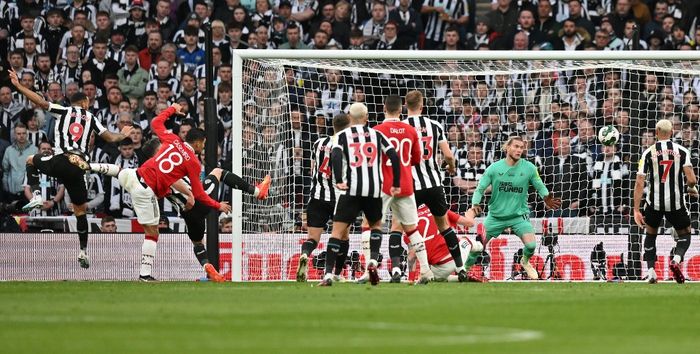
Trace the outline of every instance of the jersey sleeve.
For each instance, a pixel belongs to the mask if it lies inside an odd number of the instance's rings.
[[[207,206],[213,209],[218,210],[220,206],[220,203],[214,200],[205,192],[201,182],[199,178],[200,170],[200,166],[198,162],[194,158],[186,162],[187,166],[188,177],[189,177],[191,184],[192,191],[195,199],[201,202]]]
[[[380,145],[380,149],[385,153],[386,153],[391,150],[395,150],[393,146],[389,141],[384,134],[379,131],[377,131],[377,136],[379,140]]]
[[[447,140],[444,130],[441,124],[437,123],[436,126],[436,135],[438,143],[440,143],[444,141],[446,142]]]
[[[456,226],[459,219],[460,219],[460,215],[450,210],[447,211],[447,216],[449,223],[452,227],[455,227]]]
[[[530,183],[534,186],[541,198],[548,197],[549,193],[547,188],[544,184],[539,174],[538,170],[534,164],[529,163],[529,167],[531,171]]]
[[[648,149],[644,151],[638,163],[638,169],[636,174],[640,176],[646,176],[646,168],[648,167],[646,164],[646,159],[649,153],[650,149],[649,147]]]
[[[52,114],[56,117],[59,118],[69,110],[67,108],[57,104],[51,103],[49,103],[49,107],[48,112]]]
[[[690,157],[690,153],[686,148],[682,147],[683,151],[684,151],[685,157],[684,161],[682,161],[683,165],[683,167],[692,167],[692,165]]]
[[[153,132],[157,135],[161,143],[173,141],[179,139],[176,135],[172,133],[168,133],[165,127],[165,123],[175,112],[175,108],[169,107],[164,110],[157,116],[152,120],[151,124],[151,128]]]
[[[472,197],[471,204],[476,205],[480,204],[482,200],[484,192],[488,187],[491,183],[492,167],[496,165],[493,164],[488,167],[482,176]]]
[[[416,166],[414,165],[419,165],[422,161],[422,153],[420,143],[416,131],[411,126],[411,132],[410,136],[412,144],[411,155],[411,165]]]
[[[97,133],[97,135],[101,135],[105,133],[107,130],[99,119],[95,116],[91,114],[90,115],[92,120],[92,124],[93,128]]]

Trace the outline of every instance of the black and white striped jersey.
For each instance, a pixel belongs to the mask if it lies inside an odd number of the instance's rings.
[[[333,148],[333,137],[323,137],[314,142],[312,150],[312,159],[314,162],[314,169],[310,194],[313,199],[335,203],[335,189],[332,181],[331,164],[331,152]]]
[[[382,167],[383,155],[394,148],[382,133],[363,125],[355,125],[341,131],[335,135],[333,149],[341,150],[343,157],[344,180],[349,189],[341,192],[347,195],[354,196],[379,198],[381,195],[383,178]]]
[[[81,77],[82,71],[82,63],[79,62],[75,67],[71,67],[67,64],[59,63],[55,65],[51,72],[49,76],[49,81],[54,81],[59,83],[65,87],[68,83],[75,82],[80,83],[82,79]]]
[[[646,201],[654,210],[661,211],[674,211],[686,208],[685,195],[685,180],[683,167],[692,166],[689,151],[683,146],[668,140],[663,140],[657,142],[644,151],[639,162],[638,175],[646,176],[648,190]]]
[[[69,151],[76,151],[80,152],[85,156],[89,156],[89,150],[88,146],[91,134],[94,132],[99,136],[107,130],[96,117],[91,113],[79,107],[65,107],[51,103],[48,111],[56,118],[56,122],[54,132],[55,145],[54,150],[57,155]]]
[[[418,135],[420,145],[423,152],[421,164],[412,167],[415,190],[429,189],[435,187],[442,187],[443,174],[440,169],[437,157],[440,143],[447,140],[443,128],[441,124],[424,116],[411,116],[403,121],[415,128]]]
[[[173,63],[173,66],[171,70],[170,76],[176,78],[177,80],[181,80],[182,74],[188,71],[183,63]],[[157,71],[157,63],[153,63],[149,70],[149,80],[153,80],[158,78]]]
[[[440,7],[444,8],[446,13],[453,19],[457,19],[468,14],[468,4],[467,0],[448,0],[444,1],[438,0],[424,0],[423,6]],[[439,12],[434,12],[429,15],[425,27],[426,38],[438,42],[444,42],[444,35],[445,31],[450,24],[442,20]]]
[[[37,147],[39,147],[39,146],[42,141],[47,139],[47,136],[45,132],[41,130],[33,131],[31,131],[27,130],[28,140],[31,143]]]
[[[63,187],[62,183],[59,182],[57,178],[43,174],[39,174],[39,191],[44,201],[52,201],[56,198]],[[55,203],[51,209],[45,210],[41,208],[37,208],[30,211],[29,215],[33,217],[44,216],[56,216],[60,215],[64,212],[63,201]],[[27,179],[25,175],[23,186],[28,186]]]
[[[179,80],[174,77],[170,76],[170,77],[164,80],[154,79],[149,81],[146,86],[146,91],[151,91],[158,92],[158,86],[159,82],[166,82],[170,87],[173,95],[179,95],[180,91],[180,84]]]

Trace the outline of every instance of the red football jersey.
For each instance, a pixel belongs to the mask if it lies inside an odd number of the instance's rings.
[[[402,122],[397,118],[387,118],[384,122],[374,127],[374,129],[381,132],[393,146],[398,153],[401,164],[401,173],[400,184],[402,197],[413,195],[414,191],[414,186],[411,166],[421,163],[422,153],[418,141],[418,137],[415,129],[406,123]],[[383,182],[382,191],[386,194],[391,195],[390,190],[392,186],[393,176],[393,172],[389,158],[385,154],[382,165],[383,177]]]
[[[200,180],[201,166],[197,157],[191,146],[180,139],[177,135],[167,132],[164,123],[176,110],[170,106],[151,121],[151,130],[156,133],[161,143],[161,147],[156,154],[137,169],[138,174],[143,178],[145,182],[154,192],[158,198],[162,198],[170,194],[170,187],[177,181],[185,176],[189,177],[195,199],[212,208],[219,209],[220,203],[212,199],[204,190]]]
[[[423,204],[418,208],[419,223],[418,221],[418,228],[425,240],[426,251],[428,256],[428,263],[431,265],[436,265],[443,264],[452,259],[448,248],[443,238],[440,234],[436,223],[431,212],[427,206]],[[460,215],[449,210],[448,211],[448,219],[451,227],[456,228]],[[408,237],[404,235],[404,242],[409,243]]]

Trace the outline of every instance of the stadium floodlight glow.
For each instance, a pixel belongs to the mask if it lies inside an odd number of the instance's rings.
[[[300,142],[292,126],[300,123],[303,139],[311,139],[318,132],[317,124],[328,121],[356,99],[366,101],[371,120],[381,116],[381,103],[386,94],[405,94],[408,89],[419,89],[427,93],[426,107],[434,119],[444,122],[446,134],[452,126],[457,126],[455,152],[464,152],[464,166],[468,166],[466,143],[489,129],[488,116],[462,115],[466,109],[497,116],[503,130],[536,128],[529,140],[537,140],[540,133],[548,140],[555,118],[562,114],[567,115],[569,126],[575,128],[584,120],[591,124],[592,134],[584,133],[586,139],[596,139],[598,123],[615,124],[620,130],[620,144],[616,152],[625,168],[615,173],[616,205],[601,201],[610,186],[589,151],[571,151],[581,156],[585,167],[585,183],[555,182],[553,190],[557,193],[586,192],[586,204],[573,215],[546,214],[533,204],[538,213],[532,220],[537,231],[542,229],[542,217],[547,216],[553,231],[573,235],[559,238],[563,257],[557,258],[568,279],[593,279],[589,257],[595,245],[604,240],[608,255],[625,254],[636,278],[643,276],[640,251],[627,251],[640,249],[641,235],[620,210],[627,210],[631,204],[632,191],[629,183],[636,171],[636,155],[644,142],[641,135],[659,118],[670,118],[685,122],[685,93],[691,91],[697,97],[700,90],[700,53],[693,51],[403,51],[251,50],[233,50],[233,120],[229,149],[223,153],[232,156],[233,172],[249,180],[257,180],[270,173],[273,179],[270,197],[262,203],[233,191],[232,277],[234,281],[261,280],[291,280],[289,269],[294,267],[304,233],[292,233],[301,222],[309,191],[303,184],[310,171],[310,156],[305,149],[293,149]],[[544,171],[550,171],[547,165],[555,147],[544,141],[535,145],[530,157]],[[507,237],[495,245],[504,257],[491,257],[492,262],[508,262],[519,246]],[[451,204],[460,211],[469,195],[451,184],[449,196]],[[498,269],[510,269],[510,263],[491,265],[491,278],[499,278]],[[490,142],[483,141],[484,160],[495,159]],[[656,85],[653,101],[646,96],[645,87]],[[292,110],[299,108],[302,122],[292,120]],[[616,241],[612,234],[631,235]],[[450,96],[455,89],[464,91],[458,97]],[[304,97],[307,87],[318,92]],[[351,251],[357,249],[355,239],[351,238]],[[294,68],[293,77],[288,76],[286,68]],[[580,146],[581,136],[574,143],[573,150]],[[465,172],[460,178],[478,178]],[[669,253],[659,248],[658,255]],[[315,101],[318,107],[307,107]],[[468,232],[473,237],[475,228]]]

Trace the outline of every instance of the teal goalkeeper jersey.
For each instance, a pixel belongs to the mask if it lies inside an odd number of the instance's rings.
[[[544,198],[550,194],[540,177],[537,169],[531,162],[521,159],[513,166],[509,166],[506,162],[506,159],[501,159],[488,167],[480,180],[477,188],[472,198],[472,205],[476,205],[481,203],[484,191],[490,184],[492,187],[490,200],[488,204],[489,210],[488,215],[499,218],[510,218],[529,214],[530,210],[528,204],[528,190],[530,185],[534,186],[540,196]]]

